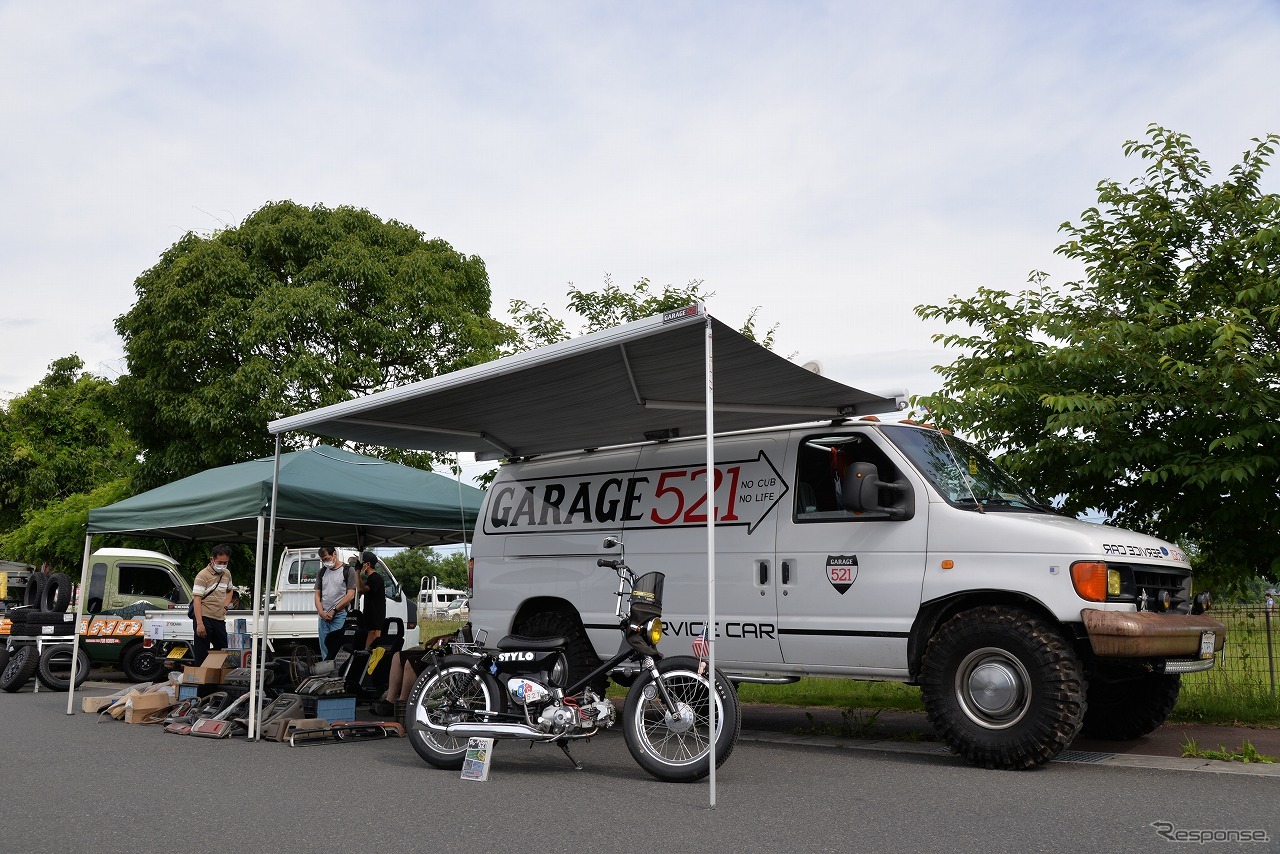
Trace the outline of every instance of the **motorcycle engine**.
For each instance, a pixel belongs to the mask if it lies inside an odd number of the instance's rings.
[[[560,705],[552,705],[543,710],[538,721],[540,728],[552,732],[561,732],[571,727],[576,727],[578,723],[576,710]]]

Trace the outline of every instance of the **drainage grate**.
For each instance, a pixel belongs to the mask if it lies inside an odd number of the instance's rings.
[[[1061,762],[1090,763],[1104,761],[1114,758],[1116,754],[1110,753],[1066,750],[1062,752],[1051,761]],[[949,748],[943,747],[936,749],[937,754],[953,754]]]
[[[1115,754],[1111,753],[1080,751],[1074,751],[1068,750],[1059,754],[1053,761],[1066,762],[1086,763],[1103,761],[1114,758]]]

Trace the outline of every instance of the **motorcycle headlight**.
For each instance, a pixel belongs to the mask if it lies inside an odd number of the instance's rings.
[[[661,639],[663,631],[662,622],[660,618],[654,618],[646,625],[645,632],[648,639],[651,645],[656,646]]]
[[[556,657],[556,662],[550,674],[550,680],[556,687],[563,687],[567,684],[568,670],[568,666],[566,657],[562,653]]]

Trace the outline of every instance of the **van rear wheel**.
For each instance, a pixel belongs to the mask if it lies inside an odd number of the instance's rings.
[[[1085,708],[1085,684],[1078,655],[1059,633],[1043,619],[1020,609],[986,607],[961,612],[946,622],[928,643],[920,676],[923,703],[931,723],[950,748],[973,763],[987,768],[1024,769],[1049,761],[1069,745],[1081,729]]]
[[[524,618],[516,628],[516,633],[526,637],[537,638],[563,637],[566,641],[566,655],[569,665],[569,683],[574,684],[601,664],[580,622],[559,611],[537,612]],[[602,676],[590,683],[590,688],[602,696],[608,685],[608,677]]]

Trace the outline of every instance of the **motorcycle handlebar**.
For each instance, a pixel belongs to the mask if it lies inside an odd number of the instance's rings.
[[[597,566],[611,568],[616,570],[621,563],[621,560],[600,558],[597,562]]]

